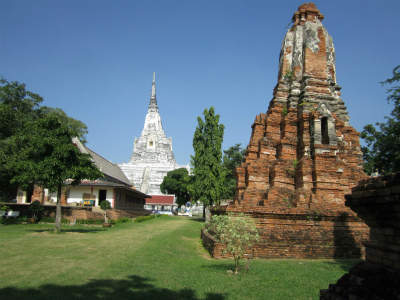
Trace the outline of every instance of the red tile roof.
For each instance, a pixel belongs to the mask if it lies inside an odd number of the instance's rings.
[[[169,205],[173,205],[175,196],[173,195],[151,195],[152,198],[147,198],[146,200],[146,204],[149,205],[153,205],[160,204],[165,205],[165,204]]]

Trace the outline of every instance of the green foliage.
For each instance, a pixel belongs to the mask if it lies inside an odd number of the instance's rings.
[[[154,219],[156,216],[156,215],[152,214],[151,215],[145,216],[141,216],[134,219],[134,222],[141,222],[146,221],[152,219]],[[157,215],[157,218],[158,217],[163,215]]]
[[[233,199],[235,194],[236,179],[233,173],[234,169],[241,164],[245,155],[246,150],[241,147],[241,144],[235,144],[235,146],[231,146],[228,150],[224,150],[223,162],[222,163],[223,169],[225,173],[225,177],[223,193],[220,199]]]
[[[72,144],[71,139],[79,134],[77,128],[61,122],[59,116],[51,109],[45,107],[39,108],[42,98],[38,95],[25,90],[25,85],[15,82],[9,83],[2,78],[0,93],[1,104],[0,109],[0,118],[5,121],[0,124],[0,190],[5,190],[9,194],[18,187],[22,188],[27,190],[35,184],[39,184],[51,191],[57,190],[58,194],[57,198],[56,223],[55,230],[59,232],[61,223],[61,207],[60,200],[62,187],[67,179],[73,185],[79,184],[82,179],[95,180],[103,175],[92,162],[88,154],[81,153],[77,147]]]
[[[78,225],[100,225],[104,223],[104,220],[100,219],[77,219],[75,224]]]
[[[9,208],[10,207],[1,203],[0,204],[0,211],[7,211]]]
[[[255,220],[250,217],[246,216],[242,213],[235,215],[231,212],[226,215],[213,215],[210,221],[205,223],[205,228],[209,233],[213,235],[223,243],[226,244],[225,252],[231,253],[234,258],[236,274],[238,273],[240,260],[243,256],[259,239],[259,234]]]
[[[283,78],[287,81],[291,81],[293,78],[293,72],[289,69],[288,68],[283,76]]]
[[[186,168],[178,168],[180,169],[173,170],[168,172],[160,186],[161,192],[165,194],[174,194],[176,198],[176,203],[180,206],[185,204],[190,201],[189,188],[190,181],[190,177]]]
[[[59,121],[60,122],[68,126],[72,131],[76,132],[76,136],[84,146],[87,142],[86,137],[87,132],[88,134],[88,129],[86,125],[82,122],[71,117],[67,116],[67,114],[61,109],[59,108],[43,107],[42,108],[46,113],[47,114],[51,116],[55,116]]]
[[[111,205],[109,201],[105,200],[104,200],[100,203],[100,207],[102,210],[106,210],[111,208]]]
[[[27,123],[37,119],[39,116],[39,105],[43,100],[40,96],[26,90],[25,85],[14,82],[10,83],[1,77],[0,82],[0,167],[0,192],[2,199],[7,201],[12,199],[15,195],[18,187],[18,183],[11,183],[11,179],[17,174],[16,170],[9,166],[8,162],[11,156],[18,156],[18,149],[24,145],[16,144],[15,141],[10,141],[14,137],[20,135],[24,130]]]
[[[282,110],[281,114],[283,115],[281,116],[286,116],[288,114],[288,110],[287,107],[284,107]]]
[[[103,200],[102,202],[101,200],[100,207],[103,211],[104,210],[105,214],[104,212],[104,219],[105,217],[104,222],[107,223],[108,223],[107,216],[107,210],[111,208],[111,203],[109,201],[105,200]]]
[[[133,220],[127,217],[122,217],[116,220],[111,220],[110,222],[113,223],[113,221],[115,221],[116,224],[123,223],[131,222]]]
[[[223,141],[224,125],[219,123],[219,114],[215,115],[214,108],[211,106],[209,110],[205,109],[203,113],[205,121],[198,117],[198,124],[193,139],[194,156],[191,156],[193,169],[194,179],[191,188],[192,198],[203,203],[205,207],[219,202],[223,191],[224,175],[221,163],[222,155],[221,146]]]
[[[364,169],[367,174],[371,174],[375,172],[382,174],[388,174],[400,171],[400,86],[393,86],[386,91],[391,94],[386,98],[389,103],[393,100],[394,107],[391,113],[391,117],[385,117],[388,121],[385,123],[376,123],[377,128],[371,124],[365,125],[360,137],[366,141],[367,146],[362,148],[364,156]],[[400,65],[393,69],[393,77],[388,79],[382,83],[382,85],[391,84],[400,81]]]
[[[38,143],[39,140],[52,135],[48,130],[58,130],[60,126],[56,125],[53,129],[55,122],[63,124],[69,132],[69,136],[78,136],[84,141],[84,136],[87,132],[87,126],[81,122],[69,117],[60,109],[39,106],[43,100],[39,95],[26,90],[24,85],[17,82],[9,82],[2,78],[0,81],[0,184],[0,198],[10,200],[15,197],[16,189],[20,187],[27,189],[32,187],[35,182],[38,182],[36,176],[32,176],[32,170],[35,168],[34,163],[26,150],[30,149],[38,157],[41,155],[47,156],[53,148],[44,148],[49,143]],[[25,163],[15,168],[19,163],[26,159],[30,159],[30,163]],[[42,176],[51,177],[47,170]],[[52,144],[57,143],[57,140],[53,140]],[[50,123],[51,119],[57,120]],[[25,170],[21,175],[21,169]],[[36,139],[36,142],[29,142]]]
[[[44,209],[42,204],[37,200],[34,200],[29,206],[28,210],[31,211],[32,215],[32,218],[37,219],[39,218],[41,213]]]

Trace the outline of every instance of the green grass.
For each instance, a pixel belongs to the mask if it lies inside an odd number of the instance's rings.
[[[0,299],[126,299],[220,300],[241,299],[319,299],[319,289],[328,287],[330,283],[335,283],[357,260],[269,260],[253,259],[250,265],[252,269],[245,275],[229,276],[227,270],[232,270],[234,266],[233,260],[212,260],[201,246],[199,237],[202,224],[199,220],[180,217],[162,217],[139,223],[124,223],[105,230],[101,227],[63,226],[64,232],[60,234],[52,234],[53,225],[9,225],[0,227],[1,270],[0,275]]]

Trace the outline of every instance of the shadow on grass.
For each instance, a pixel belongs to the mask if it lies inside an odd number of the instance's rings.
[[[61,232],[56,234],[74,233],[95,233],[102,232],[106,231],[106,229],[92,228],[70,228],[66,229],[61,229]],[[43,232],[47,232],[51,234],[55,234],[54,231],[54,229],[29,229],[26,231],[42,233]]]
[[[339,265],[340,267],[343,271],[347,272],[359,262],[363,260],[360,259],[336,259],[332,261],[326,261],[325,264],[330,265]]]
[[[201,222],[205,222],[205,218],[201,217],[191,217],[190,220],[193,221]]]
[[[49,299],[54,299],[61,300],[65,299],[86,300],[122,299],[149,300],[153,299],[176,300],[201,300],[195,295],[195,291],[191,289],[183,289],[178,291],[174,291],[169,289],[156,287],[150,283],[149,279],[134,275],[124,279],[116,280],[112,279],[108,280],[92,280],[85,284],[81,285],[57,285],[49,284],[43,285],[37,288],[26,288],[8,287],[0,289],[0,299],[38,299],[42,300]],[[226,299],[224,295],[216,293],[207,293],[205,300],[221,300]]]

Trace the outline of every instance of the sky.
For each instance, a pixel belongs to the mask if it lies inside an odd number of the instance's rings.
[[[257,115],[266,112],[277,80],[280,47],[293,15],[303,1],[231,0],[50,0],[0,0],[0,75],[7,80],[26,84],[27,89],[44,97],[43,105],[62,109],[70,116],[83,122],[88,126],[87,147],[114,163],[128,162],[132,153],[135,136],[140,138],[150,99],[153,72],[156,72],[156,88],[159,111],[166,136],[171,137],[176,161],[182,165],[188,164],[193,153],[192,143],[198,116],[202,116],[204,109],[213,106],[225,128],[223,151],[240,142],[243,148],[249,144],[252,125]],[[360,132],[366,124],[382,122],[393,108],[386,100],[386,88],[379,83],[391,77],[395,66],[400,65],[400,27],[398,21],[400,14],[400,1],[340,0],[319,0],[314,2],[325,17],[323,23],[332,38],[336,51],[337,82],[342,88],[342,99],[346,104],[352,126]]]

